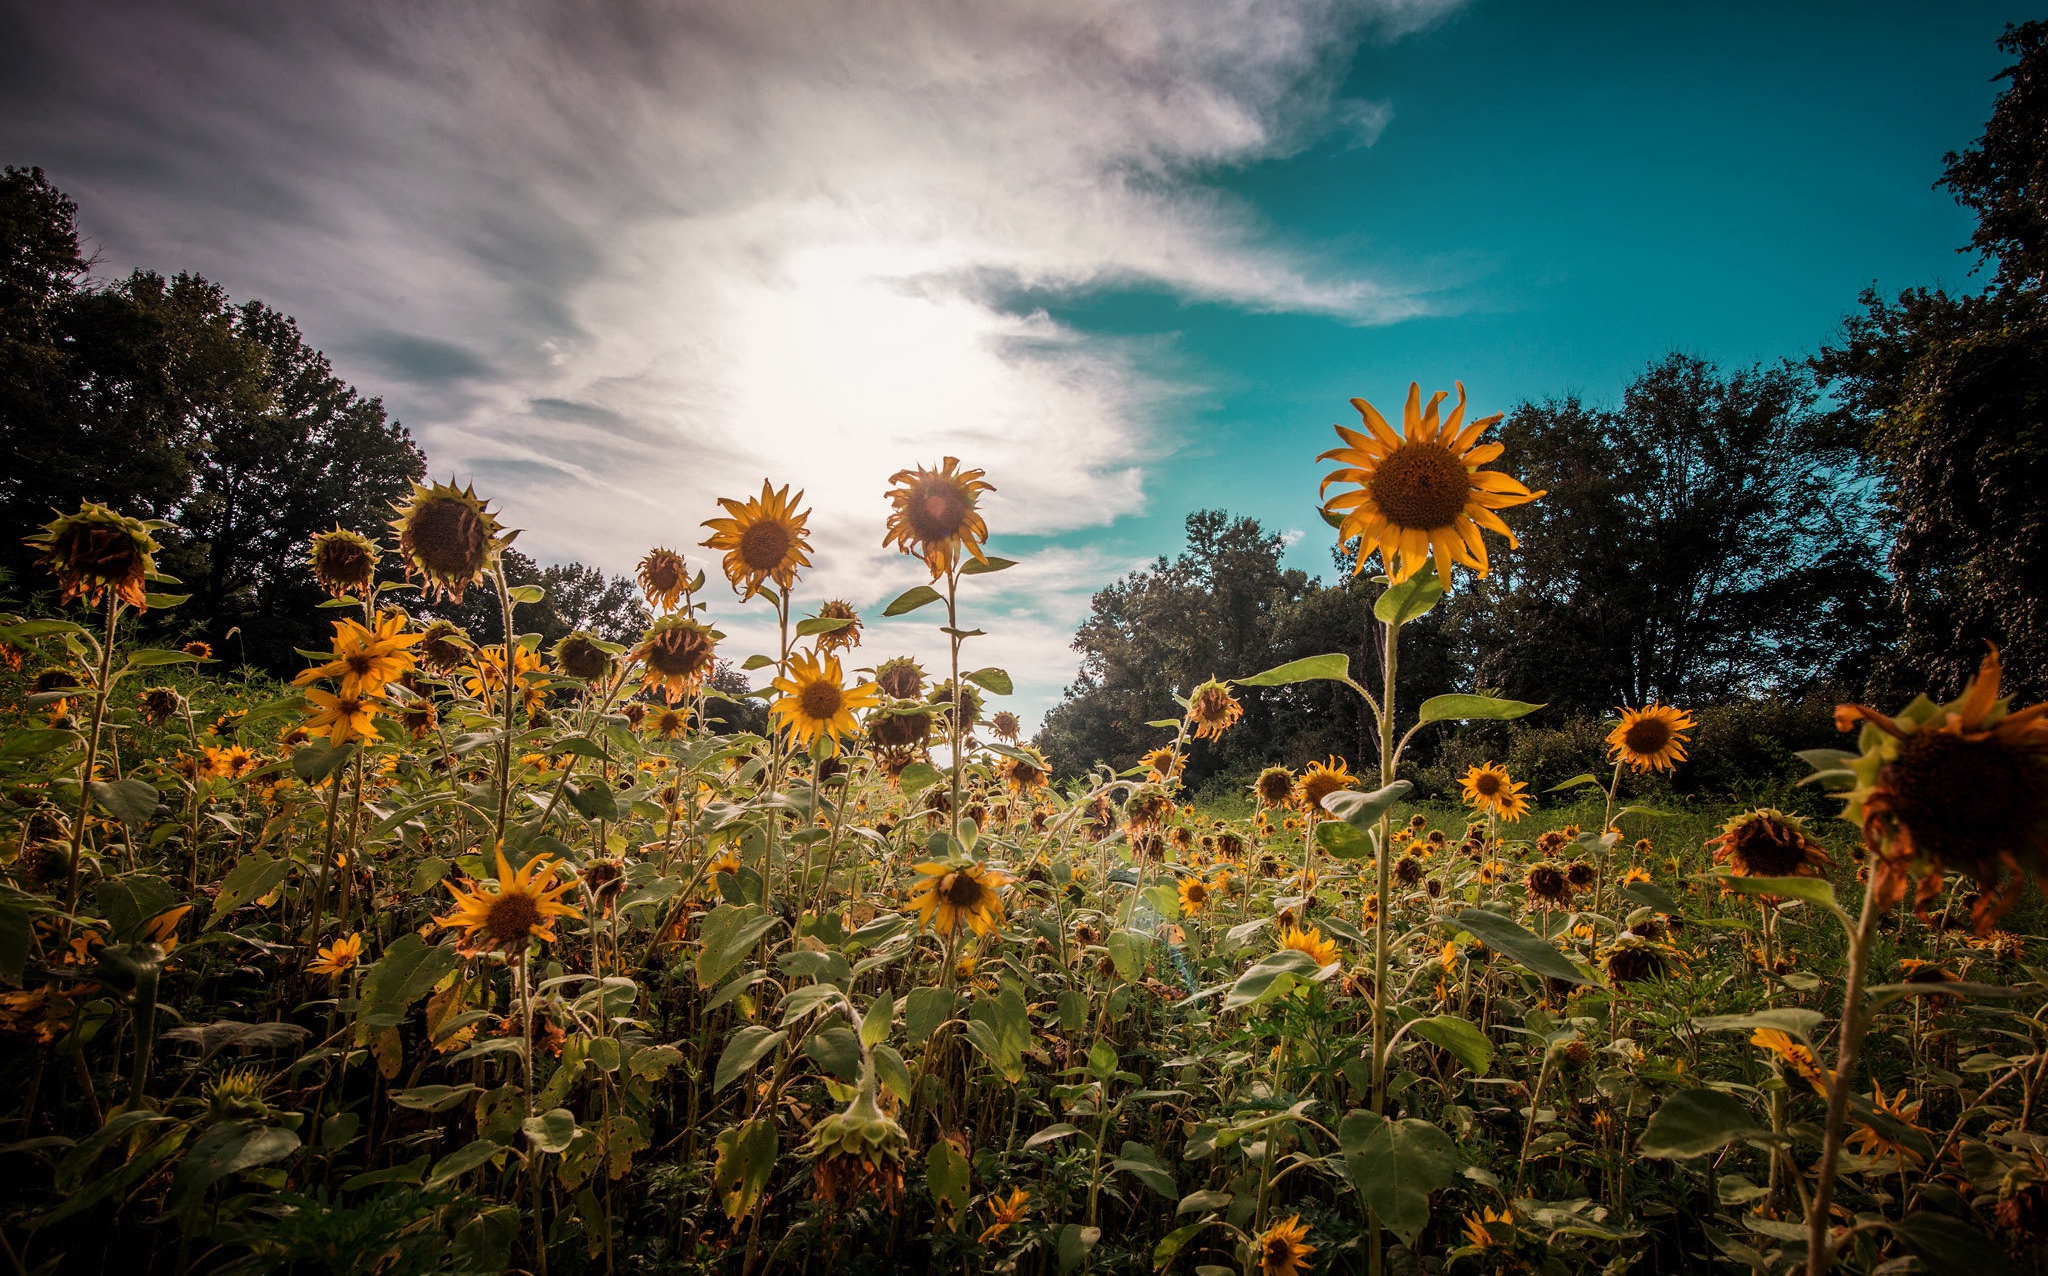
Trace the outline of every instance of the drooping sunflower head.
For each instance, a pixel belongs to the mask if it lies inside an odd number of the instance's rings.
[[[585,630],[578,629],[559,639],[551,651],[556,666],[569,675],[585,681],[595,681],[604,677],[611,671],[615,657],[597,636]]]
[[[1653,703],[1641,709],[1621,709],[1621,720],[1606,737],[1610,759],[1624,762],[1637,771],[1667,771],[1686,759],[1687,733],[1697,726],[1687,712],[1668,705]]]
[[[674,611],[684,596],[695,588],[699,582],[693,580],[683,555],[674,550],[663,547],[654,547],[637,564],[637,581],[649,605],[664,613]]]
[[[1979,935],[1986,933],[2014,902],[2027,875],[2048,879],[2048,703],[2014,711],[1998,693],[2003,664],[1994,648],[1957,700],[1938,706],[1922,695],[1893,719],[1862,705],[1839,705],[1836,725],[1846,730],[1861,723],[1860,755],[1845,764],[1856,786],[1845,792],[1844,818],[1860,825],[1877,858],[1875,884],[1886,903],[1898,901],[1909,878],[1919,879],[1916,901],[1923,904],[1939,893],[1946,870],[1966,872],[1981,888],[1973,910]]]
[[[1598,872],[1594,865],[1584,860],[1576,860],[1566,866],[1565,873],[1568,882],[1574,891],[1586,891],[1592,889],[1598,879]]]
[[[643,685],[646,690],[662,689],[669,703],[673,704],[692,694],[713,671],[718,632],[686,615],[674,614],[658,619],[646,632],[629,657],[645,665]]]
[[[363,535],[336,526],[333,530],[315,533],[310,540],[308,561],[317,582],[330,596],[335,598],[366,594],[374,587],[376,568],[382,554],[375,543]]]
[[[945,935],[955,933],[964,922],[976,935],[985,935],[1004,919],[1000,891],[1013,880],[1007,875],[978,862],[956,867],[942,863],[926,863],[915,866],[922,879],[907,906],[918,914],[920,928],[933,927]]]
[[[1146,784],[1135,789],[1128,795],[1125,805],[1125,823],[1133,834],[1159,828],[1176,808],[1170,795],[1154,784]]]
[[[824,741],[828,755],[836,755],[841,743],[859,730],[854,713],[872,707],[878,698],[874,683],[861,683],[851,687],[843,686],[841,666],[836,656],[799,652],[792,656],[787,674],[774,680],[771,687],[783,694],[769,705],[770,718],[805,749]]]
[[[231,1069],[208,1080],[201,1088],[209,1119],[216,1122],[244,1119],[260,1119],[268,1115],[268,1109],[262,1098],[268,1079],[262,1070],[252,1067]]]
[[[1433,561],[1438,577],[1449,584],[1453,564],[1462,564],[1483,578],[1489,568],[1482,530],[1498,532],[1514,547],[1516,538],[1495,511],[1542,497],[1507,475],[1479,468],[1502,454],[1501,443],[1479,443],[1486,430],[1501,419],[1499,413],[1464,425],[1465,390],[1459,382],[1457,406],[1446,419],[1438,417],[1445,393],[1433,394],[1425,409],[1417,383],[1410,383],[1402,432],[1397,434],[1371,404],[1361,398],[1350,401],[1362,416],[1365,431],[1334,427],[1346,445],[1326,452],[1317,459],[1338,461],[1340,467],[1324,477],[1322,491],[1342,482],[1359,485],[1326,501],[1325,516],[1341,519],[1337,533],[1341,543],[1357,538],[1354,572],[1377,550],[1392,584],[1405,581]]]
[[[984,720],[985,700],[980,687],[963,679],[959,684],[960,733],[964,737]],[[938,709],[937,720],[942,724],[950,722],[955,699],[955,683],[949,679],[934,687],[927,698],[927,703]]]
[[[1605,961],[1608,978],[1617,986],[1662,978],[1666,972],[1667,962],[1665,954],[1659,946],[1638,936],[1624,933],[1607,951]]]
[[[813,1159],[814,1197],[821,1201],[846,1203],[871,1194],[892,1213],[901,1199],[904,1179],[902,1165],[910,1141],[901,1126],[880,1109],[874,1069],[864,1068],[857,1095],[847,1108],[824,1117],[814,1128],[804,1151]]]
[[[979,495],[995,489],[983,480],[985,472],[979,469],[960,471],[958,459],[947,456],[937,469],[904,469],[891,476],[892,489],[886,494],[895,508],[889,518],[883,545],[895,545],[903,552],[923,559],[934,580],[954,569],[963,553],[985,562],[983,545],[989,530],[978,508]]]
[[[1047,784],[1050,778],[1050,765],[1038,750],[1030,746],[1022,746],[1001,757],[998,770],[1010,788],[1020,796],[1027,797]]]
[[[164,686],[146,688],[142,695],[142,707],[145,720],[152,726],[159,726],[185,711],[186,703],[183,696],[173,688]]]
[[[1525,877],[1525,882],[1530,898],[1546,907],[1562,907],[1568,905],[1573,892],[1566,872],[1555,864],[1547,861],[1542,861],[1530,867]]]
[[[905,700],[919,698],[924,692],[924,671],[914,658],[903,656],[884,661],[875,668],[875,682],[879,689],[892,698]]]
[[[791,496],[787,485],[778,490],[765,480],[759,497],[744,501],[728,498],[718,498],[728,516],[705,521],[714,534],[702,543],[709,548],[724,551],[723,569],[734,589],[749,599],[769,580],[785,593],[794,584],[798,569],[809,566],[807,522],[810,511],[795,508],[804,500],[802,490]]]
[[[867,727],[870,738],[881,750],[907,752],[913,761],[929,739],[932,729],[932,718],[926,711],[894,712],[885,709],[879,709],[867,718]]]
[[[130,609],[140,612],[147,609],[147,582],[157,574],[153,555],[160,547],[151,533],[167,524],[133,519],[92,501],[82,501],[77,512],[55,518],[25,544],[40,551],[39,564],[48,569],[58,581],[61,603],[79,599],[94,607],[109,593]]]
[[[430,671],[444,674],[456,670],[469,662],[474,651],[474,645],[465,631],[451,621],[439,618],[428,625],[416,650],[422,664]]]
[[[1017,715],[1007,710],[1002,710],[994,714],[990,721],[991,730],[996,737],[1008,743],[1015,744],[1021,732],[1021,722]]]
[[[1291,770],[1282,766],[1267,766],[1254,781],[1253,790],[1259,806],[1265,808],[1285,806],[1293,800],[1296,784],[1296,778]]]
[[[460,603],[467,587],[481,580],[502,547],[500,524],[471,488],[457,488],[452,482],[427,486],[415,484],[408,499],[396,506],[397,514],[391,525],[398,534],[398,550],[405,563],[408,578],[417,573],[435,595]]]
[[[1323,814],[1322,800],[1333,793],[1357,787],[1357,779],[1349,770],[1345,760],[1332,755],[1325,762],[1311,762],[1303,772],[1297,784],[1296,800],[1302,807],[1318,816]]]
[[[1735,816],[1725,823],[1720,834],[1706,843],[1716,863],[1728,864],[1738,876],[1774,877],[1815,876],[1831,860],[1823,848],[1808,835],[1803,820],[1771,808],[1761,808]]]
[[[862,629],[861,619],[852,604],[835,598],[822,605],[815,619],[827,622],[837,621],[844,622],[840,627],[817,633],[814,638],[814,648],[820,652],[851,650],[860,645]]]
[[[1197,738],[1217,739],[1243,716],[1243,707],[1231,692],[1229,683],[1212,678],[1195,687],[1189,696],[1187,714]]]
[[[575,884],[574,879],[558,883],[555,878],[559,865],[546,855],[536,855],[517,871],[512,869],[501,848],[497,853],[497,876],[493,888],[473,881],[446,884],[455,900],[455,911],[435,920],[439,927],[464,931],[466,948],[473,952],[493,950],[515,954],[535,939],[551,942],[556,938],[552,928],[556,917],[581,918],[581,910],[560,900]]]

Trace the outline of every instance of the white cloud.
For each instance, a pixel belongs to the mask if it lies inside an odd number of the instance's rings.
[[[693,546],[717,496],[755,493],[763,476],[806,489],[819,551],[809,593],[878,599],[882,582],[911,584],[916,566],[881,554],[882,489],[894,469],[952,453],[990,472],[995,533],[1056,534],[1102,524],[1143,507],[1145,461],[1173,445],[1166,419],[1183,392],[1149,375],[1144,345],[1079,334],[1001,298],[1141,281],[1201,301],[1382,322],[1419,312],[1421,299],[1268,241],[1253,214],[1199,182],[1203,170],[1289,150],[1332,124],[1370,145],[1392,114],[1386,103],[1331,100],[1356,39],[1422,26],[1455,0],[1143,0],[1111,6],[1064,0],[963,4],[721,1],[684,6],[552,3],[349,7],[70,5],[19,18],[30,55],[49,77],[14,96],[0,137],[16,155],[44,156],[116,263],[193,268],[293,313],[348,377],[381,394],[418,434],[438,475],[457,474],[499,503],[529,552],[625,569],[651,543]],[[998,643],[1043,706],[1074,665],[1066,644],[1105,563],[1072,554],[1042,577],[1017,568],[999,593],[1040,603]]]

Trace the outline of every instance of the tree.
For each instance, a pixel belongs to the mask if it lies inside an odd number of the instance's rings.
[[[2036,21],[2008,26],[1997,47],[2018,59],[1996,77],[2010,82],[1995,102],[1993,113],[1976,145],[1961,153],[1950,152],[1945,158],[1945,175],[1938,184],[1947,187],[1959,202],[1979,215],[1971,243],[1984,259],[1997,261],[1996,283],[2007,290],[2038,287],[2048,280],[2048,127],[2048,22]]]
[[[609,641],[624,643],[636,642],[652,620],[631,577],[609,577],[599,569],[575,562],[543,566],[516,548],[506,548],[502,557],[507,583],[514,587],[529,585],[541,587],[544,595],[540,603],[521,606],[515,614],[515,624],[519,633],[538,633],[545,648],[575,629],[583,629]],[[447,619],[466,629],[479,644],[503,641],[503,623],[496,591],[485,584],[466,591],[462,602],[421,602],[417,609],[428,616]]]

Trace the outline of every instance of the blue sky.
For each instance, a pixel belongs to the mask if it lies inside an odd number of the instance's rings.
[[[2026,12],[2008,4],[1540,4],[1532,0],[1039,0],[1035,3],[826,0],[309,6],[0,1],[0,160],[41,165],[73,196],[103,269],[191,269],[293,314],[339,370],[415,430],[438,476],[476,482],[537,555],[625,571],[653,543],[693,550],[716,499],[794,483],[814,506],[815,568],[799,604],[840,596],[871,612],[922,574],[880,546],[887,475],[950,453],[990,471],[992,546],[1023,563],[976,584],[970,606],[992,632],[972,661],[1009,666],[1029,725],[1074,672],[1069,640],[1095,588],[1179,545],[1188,511],[1222,506],[1302,537],[1292,561],[1321,572],[1329,560],[1311,506],[1321,452],[1355,394],[1392,406],[1412,379],[1433,390],[1463,378],[1477,413],[1570,391],[1612,400],[1633,371],[1673,348],[1732,364],[1811,354],[1867,286],[1971,285],[1967,216],[1932,186],[1944,153],[1975,138],[1995,96],[1996,35]],[[871,627],[865,656],[939,655],[924,614]],[[719,601],[736,658],[769,642],[765,610]]]

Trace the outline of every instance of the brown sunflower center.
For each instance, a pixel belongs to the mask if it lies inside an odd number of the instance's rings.
[[[423,569],[435,576],[468,580],[483,568],[487,557],[488,533],[479,513],[461,500],[445,497],[423,500],[413,511],[403,532],[412,555]]]
[[[1474,791],[1480,796],[1489,798],[1496,797],[1502,792],[1502,779],[1497,773],[1487,771],[1479,773],[1474,779],[1473,784]]]
[[[815,721],[828,721],[838,715],[842,708],[845,698],[841,688],[829,681],[821,679],[805,684],[797,700],[805,717]]]
[[[1401,527],[1433,530],[1450,527],[1465,509],[1473,488],[1467,470],[1448,446],[1433,442],[1405,442],[1377,466],[1367,485],[1374,503],[1390,522]]]
[[[1637,756],[1654,756],[1668,746],[1672,739],[1672,730],[1669,724],[1661,718],[1645,717],[1638,719],[1627,728],[1623,736],[1623,746],[1626,751]]]
[[[58,552],[78,571],[109,581],[122,581],[132,575],[139,577],[144,573],[145,555],[132,535],[115,528],[91,526],[79,529]]]
[[[1765,877],[1793,876],[1804,869],[1808,862],[1803,840],[1795,829],[1774,819],[1759,817],[1740,824],[1728,836],[1729,857],[1745,875]]]
[[[2048,818],[2048,780],[2039,755],[1993,737],[1972,740],[1949,731],[1921,730],[1908,737],[1895,760],[1886,765],[1879,780],[1894,819],[1906,831],[1915,849],[1966,870],[1974,863],[1994,860],[2001,853],[2025,854],[2041,847]]]
[[[711,643],[707,637],[690,628],[679,626],[661,634],[649,644],[646,659],[650,667],[664,676],[681,678],[694,676],[704,668],[710,659]]]
[[[766,573],[774,570],[782,565],[793,543],[793,536],[789,529],[779,521],[764,518],[750,524],[740,535],[738,548],[742,561],[752,571]]]
[[[965,872],[953,872],[945,875],[941,880],[938,893],[945,903],[957,909],[974,910],[982,907],[987,896],[987,890],[978,879]]]
[[[928,544],[944,541],[957,536],[973,508],[969,495],[956,485],[940,480],[931,480],[920,485],[906,502],[905,517],[917,539]]]
[[[484,931],[492,940],[502,944],[515,944],[529,938],[543,919],[536,899],[524,891],[506,891],[495,896],[487,907],[484,919]]]

